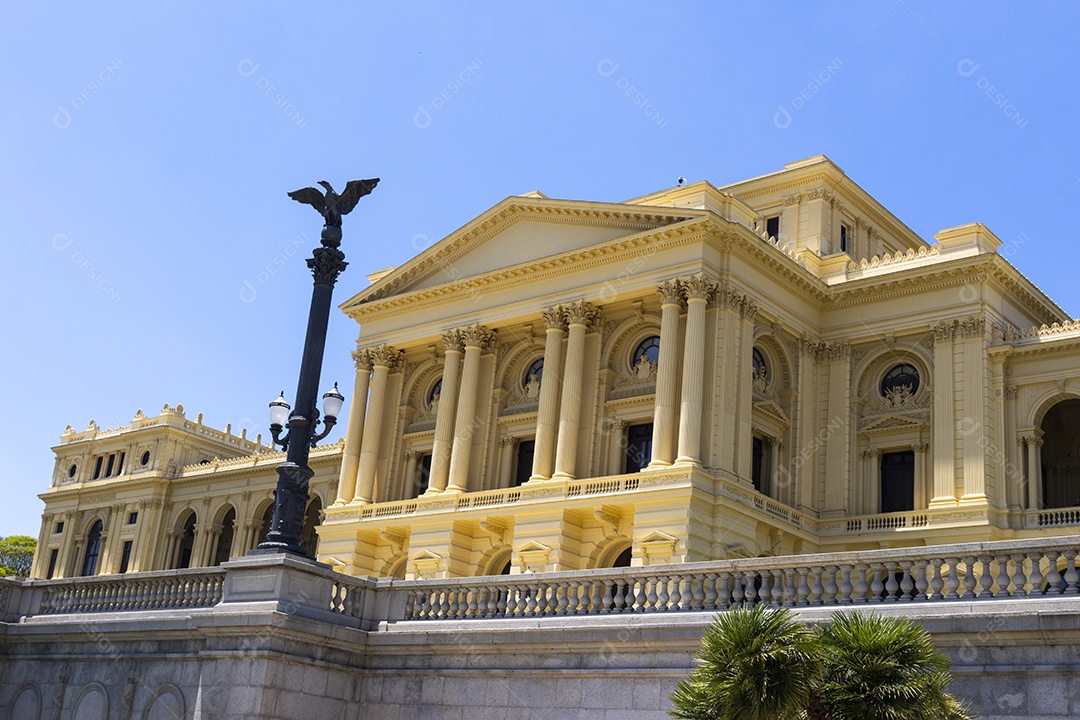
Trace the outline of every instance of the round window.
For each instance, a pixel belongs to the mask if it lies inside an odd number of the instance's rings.
[[[881,381],[880,390],[882,396],[888,396],[902,388],[906,388],[909,394],[914,394],[918,391],[920,384],[920,379],[918,371],[915,367],[909,364],[901,364],[895,366],[886,373]]]
[[[435,384],[432,388],[428,395],[428,403],[430,404],[435,401],[436,398],[441,397],[442,380],[440,378]]]
[[[636,347],[630,363],[634,366],[638,365],[643,357],[647,358],[652,365],[658,364],[660,343],[660,336],[651,336],[643,341]]]
[[[151,455],[149,451],[144,451],[140,459],[140,465],[145,466],[150,462]]]
[[[77,471],[77,467],[76,464],[72,464],[69,468],[67,474],[68,478],[74,478]]]
[[[539,358],[528,367],[523,379],[523,385],[527,385],[532,381],[534,374],[538,382],[542,382],[544,362],[543,358]]]

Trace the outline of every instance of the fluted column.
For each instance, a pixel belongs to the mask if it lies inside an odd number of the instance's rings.
[[[401,361],[402,353],[384,344],[369,350],[373,367],[368,411],[369,421],[365,421],[362,438],[356,494],[354,500],[367,504],[373,501],[375,479],[382,434],[382,417],[386,406],[388,377],[392,367],[396,368]]]
[[[449,477],[447,491],[459,492],[468,490],[468,482],[474,429],[477,425],[476,409],[480,375],[480,357],[482,352],[490,347],[494,339],[494,333],[479,325],[474,324],[460,330],[464,349],[461,384],[454,425],[454,436],[450,460]]]
[[[590,327],[594,327],[599,317],[599,310],[582,299],[566,306],[566,316],[568,327],[567,353],[560,404],[558,437],[556,449],[555,470],[552,479],[576,479],[576,464],[582,402],[585,353],[585,337]]]
[[[947,507],[956,505],[955,470],[955,427],[953,387],[953,338],[955,321],[946,321],[932,327],[934,338],[934,353],[933,432],[932,436],[933,454],[933,494],[929,507]]]
[[[455,415],[458,401],[461,372],[462,338],[460,330],[454,329],[443,333],[445,347],[444,366],[438,409],[436,415],[436,423],[428,490],[424,494],[436,494],[445,490],[448,483],[451,452],[453,444]]]
[[[496,480],[495,487],[509,487],[513,486],[514,462],[516,452],[519,442],[519,438],[512,436],[503,436],[499,442],[501,452],[500,463],[500,471],[499,476]]]
[[[717,286],[702,273],[681,280],[687,301],[687,321],[682,370],[682,384],[677,464],[700,465],[701,431],[705,374],[706,307]]]
[[[985,320],[977,315],[957,322],[954,341],[959,341],[962,350],[964,379],[961,409],[964,417],[969,419],[969,427],[963,427],[961,433],[963,488],[960,505],[987,504],[986,483],[986,465],[991,455],[985,449],[988,445],[986,415],[986,400],[988,392],[988,374],[985,331]]]
[[[674,278],[658,284],[657,289],[661,299],[661,330],[654,412],[652,456],[649,468],[660,468],[670,466],[675,458],[675,410],[678,376],[678,344],[679,316],[681,311],[680,282]]]
[[[911,445],[914,455],[915,464],[914,481],[914,506],[916,510],[921,510],[926,508],[928,503],[927,496],[926,477],[925,468],[927,451],[931,448],[928,443],[918,442]]]
[[[850,469],[848,452],[850,412],[850,346],[845,342],[828,342],[824,348],[824,354],[829,359],[828,426],[832,431],[826,441],[826,469],[823,513],[837,515],[849,512],[848,498]]]
[[[356,373],[346,434],[345,445],[336,501],[337,505],[351,502],[355,496],[361,449],[372,367],[371,354],[366,348],[352,353],[356,369]]]
[[[560,305],[542,311],[546,327],[543,373],[540,389],[532,474],[529,482],[546,480],[551,477],[554,467],[555,444],[557,433],[562,372],[561,367],[565,320],[563,309]]]

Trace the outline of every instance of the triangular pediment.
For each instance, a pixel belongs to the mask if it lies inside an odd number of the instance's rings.
[[[785,427],[790,426],[790,420],[779,404],[772,400],[765,400],[754,403],[753,410],[755,413],[759,413],[771,419]]]
[[[442,556],[426,549],[415,554],[412,558],[414,562],[421,561],[441,561]]]
[[[519,554],[530,553],[534,553],[538,552],[543,553],[551,552],[552,548],[551,547],[535,541],[530,541],[518,548]]]
[[[648,544],[671,544],[677,541],[676,537],[661,531],[653,531],[639,540],[639,543],[643,545]]]
[[[415,243],[419,254],[404,264],[378,277],[374,283],[342,304],[341,308],[347,313],[367,303],[453,283],[503,270],[528,271],[529,266],[542,261],[648,233],[660,228],[702,218],[708,213],[699,210],[560,200],[531,194],[508,198],[445,238],[425,248],[427,242],[421,235]]]
[[[918,419],[896,414],[890,414],[876,419],[862,427],[859,432],[866,434],[877,433],[889,431],[915,429],[923,429],[928,427],[928,423],[924,420]]]

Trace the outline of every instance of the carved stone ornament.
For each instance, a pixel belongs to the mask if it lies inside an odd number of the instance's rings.
[[[381,366],[386,367],[392,372],[396,371],[401,365],[404,355],[403,351],[397,350],[390,346],[383,344],[369,349],[371,359],[373,366]]]
[[[681,287],[680,282],[676,279],[668,279],[657,284],[657,291],[660,297],[662,305],[676,304],[681,305],[682,301],[681,294]]]
[[[459,353],[463,350],[463,337],[460,329],[452,329],[444,332],[442,335],[446,353],[456,352]]]
[[[581,325],[590,330],[595,328],[601,320],[601,314],[600,310],[591,304],[584,300],[578,300],[564,307],[565,316],[568,325]]]
[[[709,278],[703,273],[697,273],[697,274],[679,279],[684,294],[687,300],[696,299],[702,299],[708,301],[716,291],[717,283]]]
[[[339,248],[322,246],[314,249],[312,258],[307,259],[307,265],[311,270],[316,283],[325,283],[334,284],[339,274],[349,265],[344,259],[344,254]]]
[[[541,313],[544,320],[546,329],[565,331],[566,322],[562,306],[556,306],[544,309]]]
[[[483,352],[489,351],[493,346],[497,339],[495,331],[490,330],[485,327],[475,323],[474,324],[458,329],[460,333],[462,344],[467,348],[471,347],[478,348]]]
[[[369,349],[357,349],[352,354],[356,369],[359,372],[369,371],[373,368],[374,362]]]

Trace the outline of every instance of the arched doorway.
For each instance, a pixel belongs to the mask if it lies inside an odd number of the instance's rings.
[[[81,573],[82,576],[91,576],[96,573],[100,551],[103,524],[100,519],[95,521],[88,532],[86,548]]]
[[[231,552],[235,531],[236,510],[230,506],[221,521],[222,529],[218,537],[217,546],[213,562],[213,566],[219,566],[224,562],[228,561],[231,556]]]
[[[322,507],[322,501],[318,496],[314,496],[309,503],[305,515],[304,525],[301,537],[301,545],[308,556],[314,558],[316,557],[318,545],[318,538],[315,528],[321,523]]]
[[[1042,422],[1043,444],[1041,452],[1042,495],[1043,506],[1047,508],[1080,506],[1080,399],[1069,399],[1058,403],[1049,409]]]
[[[187,517],[183,525],[183,529],[178,544],[176,569],[185,569],[191,567],[192,553],[194,543],[196,519],[196,514],[193,510]]]

